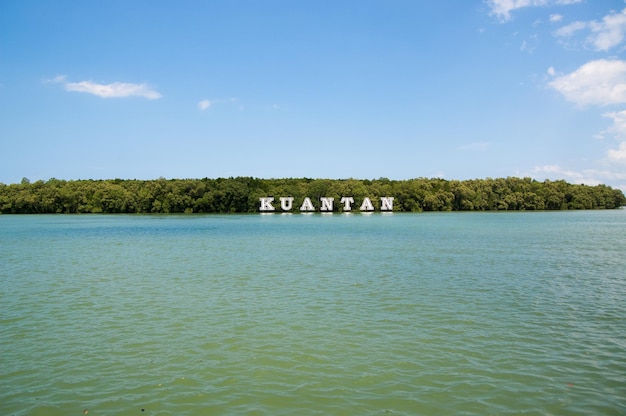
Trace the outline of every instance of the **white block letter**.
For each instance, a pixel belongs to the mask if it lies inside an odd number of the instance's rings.
[[[363,201],[362,205],[360,206],[360,210],[363,211],[373,211],[374,209],[374,207],[371,201],[367,196]]]
[[[343,211],[351,211],[351,204],[354,203],[354,198],[352,197],[342,197],[340,201],[343,205],[344,203]]]
[[[309,197],[306,197],[303,202],[302,206],[300,207],[300,211],[313,211],[315,210],[311,201]]]
[[[394,197],[382,197],[380,198],[381,202],[381,211],[393,211],[393,203]]]
[[[265,198],[261,197],[260,200],[261,205],[260,206],[260,211],[274,211],[275,209],[271,204],[275,198],[271,197],[267,197]]]
[[[281,209],[285,211],[290,211],[292,208],[292,206],[294,198],[292,197],[281,197],[280,199],[281,205]]]
[[[333,204],[334,198],[330,197],[322,197],[321,199],[320,197],[321,204],[320,211],[333,211]]]

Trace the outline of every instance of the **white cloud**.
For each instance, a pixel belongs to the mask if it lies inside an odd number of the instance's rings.
[[[555,76],[556,73],[554,67],[549,67],[547,70],[548,75],[553,76]]]
[[[198,103],[198,108],[203,111],[209,108],[212,104],[210,100],[206,99],[199,101]]]
[[[534,52],[535,48],[535,46],[534,46],[529,43],[525,41],[523,41],[520,47],[520,51],[530,53],[528,54],[532,54]]]
[[[570,37],[576,32],[585,29],[589,25],[585,22],[577,21],[564,26],[563,26],[556,31],[555,34],[560,37]]]
[[[550,22],[555,23],[561,21],[563,18],[563,16],[559,14],[551,14],[549,17]]]
[[[588,28],[591,33],[586,39],[586,44],[599,51],[607,51],[612,48],[621,44],[626,36],[626,8],[619,13],[613,12],[603,18],[601,22],[595,21],[590,21],[586,22],[578,21],[571,23],[560,28],[555,32],[555,35],[562,38],[570,38],[577,32]]]
[[[618,171],[610,170],[586,169],[579,171],[564,168],[558,165],[535,166],[529,174],[524,176],[529,176],[541,180],[547,179],[552,180],[565,180],[572,183],[591,185],[591,186],[603,184],[610,182],[615,182],[626,181],[626,173],[622,170]],[[621,150],[623,154],[626,152],[626,143]],[[621,190],[626,190],[624,186],[618,186]]]
[[[583,105],[588,104],[604,105],[613,104],[626,104],[626,62],[620,61],[603,61],[600,65],[621,63],[620,67],[616,66],[612,69],[606,67],[599,71],[588,70],[584,71],[578,70],[571,74],[556,79],[553,83],[559,81],[557,85],[550,85],[558,90],[569,100]],[[601,116],[612,120],[612,125],[594,136],[599,139],[604,139],[606,135],[611,134],[616,139],[621,141],[616,149],[611,149],[607,151],[608,162],[626,162],[626,110],[605,113]],[[590,183],[587,178],[580,183]],[[585,65],[593,64],[600,61],[594,61]],[[548,168],[544,166],[544,171],[549,172]]]
[[[505,22],[511,19],[511,12],[515,10],[527,7],[549,6],[556,5],[565,5],[579,3],[583,0],[485,0],[485,2],[490,8],[490,14],[496,16],[501,22]]]
[[[580,105],[599,105],[622,104],[626,103],[626,61],[616,60],[606,60],[602,59],[588,62],[572,73],[560,76],[547,84],[556,90],[560,93],[568,100]]]
[[[618,146],[618,149],[614,150],[615,149],[608,150],[607,155],[609,161],[614,162],[626,162],[626,110],[622,111],[603,114],[603,117],[612,119],[613,123],[609,128],[598,135],[599,138],[603,138],[607,134],[612,134],[614,138],[621,141]]]
[[[533,177],[543,179],[558,180],[562,179],[572,183],[592,185],[597,185],[603,183],[602,180],[598,179],[592,170],[588,170],[580,172],[563,168],[558,165],[545,165],[543,166],[537,166],[532,169],[530,177]]]
[[[129,97],[133,96],[146,98],[152,100],[162,98],[161,94],[144,83],[140,84],[115,82],[108,84],[100,84],[90,81],[72,82],[68,82],[65,75],[57,75],[54,79],[46,81],[50,82],[63,84],[67,91],[88,93],[94,95],[104,98],[116,98]]]
[[[618,112],[612,112],[603,114],[602,116],[613,120],[613,125],[598,135],[598,138],[604,139],[605,134],[613,134],[616,139],[622,139],[626,140],[626,111],[620,111]]]
[[[147,86],[146,84],[139,84],[115,82],[110,84],[100,84],[89,81],[84,81],[76,83],[66,83],[65,86],[66,90],[71,91],[89,93],[104,98],[118,98],[136,96],[151,99],[156,99],[161,98],[161,94]]]
[[[607,154],[609,160],[616,162],[626,162],[626,141],[620,143],[617,150],[609,150]]]
[[[66,80],[66,76],[64,75],[58,75],[53,78],[54,79],[44,80],[44,82],[49,83],[65,83]]]
[[[591,22],[590,27],[592,34],[589,38],[589,40],[596,50],[606,51],[615,46],[619,45],[624,39],[626,31],[626,8],[620,13],[613,12],[603,18],[602,22]]]
[[[545,165],[543,166],[538,166],[533,168],[533,172],[536,173],[561,174],[565,176],[577,176],[576,172],[571,171],[567,171],[563,169],[558,165]]]
[[[221,99],[204,99],[198,102],[197,107],[202,111],[204,111],[215,106],[219,104],[230,103],[234,103],[238,102],[238,98],[232,97],[231,98]]]

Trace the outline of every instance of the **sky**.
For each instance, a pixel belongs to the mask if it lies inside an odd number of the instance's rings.
[[[0,183],[18,183],[24,178],[34,180],[197,178],[251,176],[260,178],[405,179],[422,177],[464,180],[513,176],[607,185],[626,190],[626,1],[620,0],[250,0],[160,1],[4,0],[0,2]]]

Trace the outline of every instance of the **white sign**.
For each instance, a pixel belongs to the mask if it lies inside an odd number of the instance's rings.
[[[320,212],[334,212],[334,197],[320,197],[318,208]],[[260,197],[260,212],[274,212],[277,208],[273,205],[274,197]],[[284,212],[290,212],[293,208],[294,197],[279,197],[280,209]],[[393,211],[393,203],[394,197],[380,197],[380,211]],[[354,197],[341,197],[340,202],[342,205],[342,211],[347,212],[352,211],[352,206],[355,202]],[[302,212],[313,212],[317,210],[309,197],[305,197],[299,209]],[[370,212],[375,210],[374,206],[370,198],[366,197],[363,200],[358,211],[366,212]]]

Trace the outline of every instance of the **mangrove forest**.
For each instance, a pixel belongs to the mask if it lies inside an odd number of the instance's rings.
[[[626,205],[626,199],[622,191],[605,185],[572,184],[565,181],[539,181],[529,178],[508,178],[461,180],[448,180],[437,178],[420,178],[405,180],[391,180],[384,178],[370,180],[354,179],[314,179],[306,178],[262,179],[250,177],[233,177],[227,178],[130,180],[124,179],[96,180],[66,180],[52,179],[32,182],[26,178],[15,184],[0,184],[0,214],[84,213],[248,213],[259,212],[260,198],[289,196],[299,200],[309,197],[315,204],[320,198],[350,196],[358,203],[368,197],[378,206],[380,197],[393,197],[393,212],[445,211],[558,210],[583,209],[614,209]],[[337,204],[333,210],[341,212],[341,205]]]

